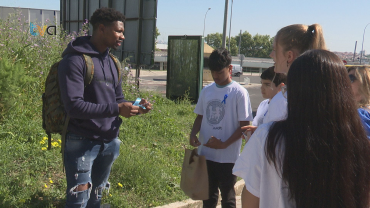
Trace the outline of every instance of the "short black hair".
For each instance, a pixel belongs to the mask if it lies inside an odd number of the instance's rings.
[[[275,73],[274,70],[274,66],[272,66],[263,71],[260,77],[261,79],[273,81],[276,87],[282,83],[286,83],[287,77],[285,74],[281,73]],[[275,79],[274,77],[275,75]]]
[[[211,54],[209,58],[209,67],[211,71],[220,71],[224,68],[229,66],[231,63],[232,58],[231,57],[227,49],[223,48],[218,48],[220,49],[215,49]]]
[[[93,14],[90,19],[90,23],[92,24],[93,28],[93,30],[97,29],[97,28],[99,24],[103,24],[105,26],[110,26],[113,22],[118,21],[125,23],[125,16],[120,12],[112,8],[108,8],[104,7],[96,10]]]

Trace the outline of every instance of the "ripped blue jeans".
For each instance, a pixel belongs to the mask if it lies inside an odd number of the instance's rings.
[[[106,143],[99,141],[91,140],[73,133],[67,133],[64,156],[64,161],[67,184],[66,196],[66,208],[81,208],[79,207],[99,208],[103,190],[107,189],[109,192],[109,184],[108,180],[113,162],[115,161],[119,154],[119,147],[121,142],[117,137],[110,142]],[[77,186],[87,184],[88,184],[89,189],[82,191],[77,191]]]

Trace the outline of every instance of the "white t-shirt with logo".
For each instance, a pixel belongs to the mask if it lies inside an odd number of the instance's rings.
[[[254,126],[258,126],[262,124],[263,122],[264,117],[266,114],[268,110],[269,104],[269,99],[264,99],[266,100],[263,100],[260,104],[257,109],[256,115],[253,120],[252,125]]]
[[[253,119],[250,101],[248,91],[243,87],[234,81],[228,85],[223,87],[219,87],[214,83],[205,86],[201,92],[194,112],[199,115],[203,115],[203,117],[199,134],[199,140],[202,145],[198,147],[198,154],[205,156],[207,160],[222,163],[234,163],[239,155],[242,141],[240,138],[225,149],[214,149],[203,146],[203,144],[207,143],[209,139],[213,136],[224,142],[231,136],[240,125],[239,121],[252,121]]]
[[[233,174],[240,177],[244,180],[246,188],[251,194],[259,198],[259,207],[262,208],[295,208],[295,202],[289,199],[289,192],[288,185],[282,180],[281,173],[276,171],[274,164],[268,162],[265,152],[265,145],[270,127],[273,122],[269,123],[260,125],[252,135],[250,139],[246,144],[240,156],[235,163],[233,170]],[[281,152],[284,151],[284,145],[278,145],[277,147]]]
[[[284,93],[281,91],[275,95],[271,100],[269,104],[268,110],[263,120],[263,123],[268,123],[273,121],[277,121],[284,120],[287,118],[287,92]]]

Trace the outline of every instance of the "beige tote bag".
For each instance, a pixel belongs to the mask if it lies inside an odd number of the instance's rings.
[[[194,200],[207,200],[209,197],[209,186],[207,166],[205,156],[199,156],[197,153],[197,148],[192,150],[188,149],[185,149],[185,155],[182,167],[180,187],[184,192],[189,197]]]

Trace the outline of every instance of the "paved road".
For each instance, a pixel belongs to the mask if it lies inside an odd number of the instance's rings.
[[[251,73],[245,73],[239,77],[233,77],[233,80],[239,83],[247,89],[251,100],[252,111],[255,112],[259,106],[260,102],[264,100],[260,92],[260,87],[261,87],[259,74],[257,73],[249,74]],[[165,95],[166,93],[166,89],[167,71],[151,70],[141,70],[140,73],[141,82],[140,83],[140,88],[144,89],[157,91]],[[247,77],[251,80],[249,85],[245,85],[244,80],[245,77]],[[132,70],[132,74],[136,75],[135,74],[135,70]],[[206,82],[203,84],[205,85],[208,83]]]

